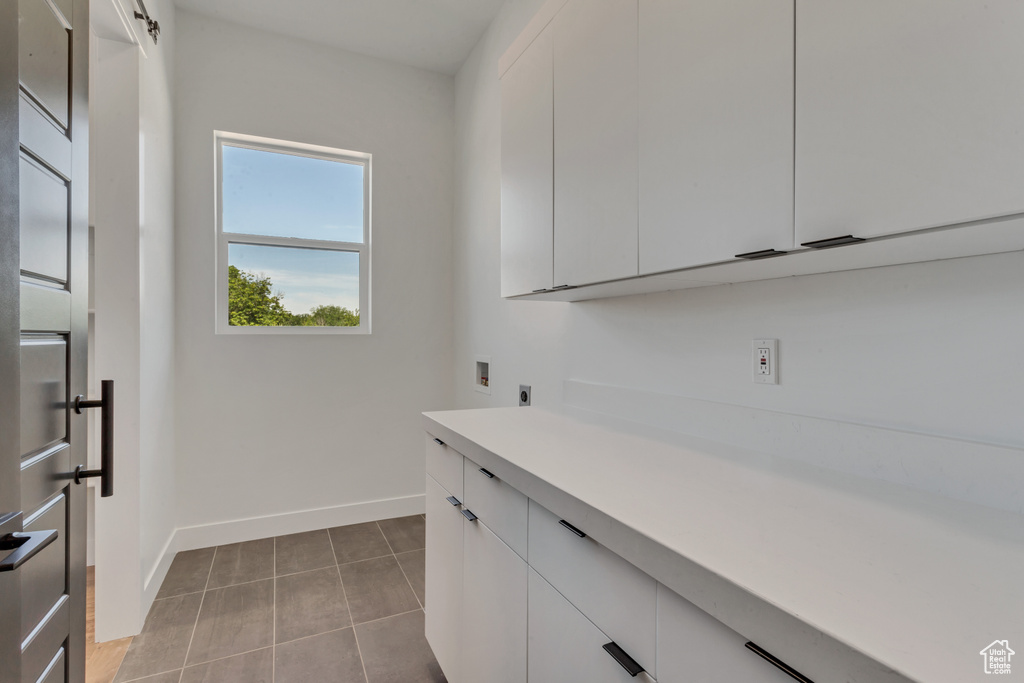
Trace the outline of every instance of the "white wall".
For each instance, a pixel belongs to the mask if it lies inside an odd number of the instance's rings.
[[[504,301],[499,298],[500,200],[500,108],[497,59],[543,1],[509,0],[456,78],[455,320],[456,403],[460,408],[515,405],[518,383],[532,384],[534,405],[552,405],[561,401],[562,381],[570,378],[735,404],[1024,447],[1024,367],[1015,351],[1024,335],[1024,252],[999,255],[570,304]],[[750,342],[761,337],[780,339],[781,386],[754,385],[751,380]],[[476,354],[491,355],[491,397],[473,391],[473,359]]]
[[[180,12],[177,37],[176,142],[178,191],[177,280],[178,521],[181,549],[422,510],[423,473],[420,411],[449,408],[452,401],[451,259],[454,87],[452,78]],[[214,129],[372,153],[373,159],[372,336],[217,336],[214,332]]]
[[[112,0],[96,0],[93,10],[116,20],[103,25],[93,53],[91,196],[95,230],[94,279],[95,334],[93,379],[115,380],[115,497],[95,499],[97,635],[100,642],[138,633],[173,556],[166,551],[175,531],[174,334],[174,198],[172,93],[175,21],[173,4],[167,0],[154,0],[147,6],[164,28],[158,47],[144,34],[132,36],[117,20]]]
[[[141,36],[146,53],[140,62],[139,88],[141,196],[139,237],[140,321],[140,447],[141,555],[147,611],[169,566],[167,552],[176,527],[175,358],[175,184],[173,100],[174,96],[174,70],[177,29],[173,0],[155,0],[147,3],[147,10],[161,23],[161,37],[155,46],[147,36]]]

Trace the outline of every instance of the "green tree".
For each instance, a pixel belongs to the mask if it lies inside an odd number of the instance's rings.
[[[296,320],[295,324],[306,326],[359,326],[360,322],[359,310],[353,311],[347,308],[334,305],[321,305],[314,308],[309,313],[293,316]]]
[[[272,293],[272,283],[270,278],[243,271],[234,266],[229,266],[228,276],[229,314],[229,324],[233,326],[288,326],[294,317],[281,302],[283,295]]]

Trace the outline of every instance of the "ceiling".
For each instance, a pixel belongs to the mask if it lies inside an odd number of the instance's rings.
[[[496,14],[503,0],[175,0],[178,7],[201,14],[245,25],[442,73],[455,74]]]

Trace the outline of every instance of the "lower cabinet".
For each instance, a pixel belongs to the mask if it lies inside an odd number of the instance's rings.
[[[464,520],[463,595],[463,619],[461,630],[463,653],[461,675],[464,682],[511,683],[527,683],[527,563],[491,531],[480,518],[476,521]]]
[[[747,639],[729,628],[674,592],[658,585],[658,609],[657,640],[658,674],[660,683],[793,683],[794,679],[746,647]]]
[[[628,681],[654,681],[644,672],[634,677],[605,650],[604,646],[612,641],[608,637],[535,571],[529,569],[529,683],[563,683],[567,681],[585,681],[589,683],[624,683]]]
[[[564,520],[505,483],[501,469],[484,470],[448,446],[428,440],[426,491],[426,560],[425,635],[449,683],[629,683],[792,683],[792,678],[768,659],[793,653],[754,653],[743,637],[587,535],[584,521]]]
[[[463,517],[457,500],[428,474],[426,481],[425,619],[425,635],[449,683],[458,683],[471,680],[460,676],[462,649],[463,536]],[[450,496],[455,503],[449,502]]]

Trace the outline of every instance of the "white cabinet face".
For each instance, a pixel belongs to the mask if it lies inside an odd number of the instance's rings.
[[[793,679],[745,647],[746,639],[664,586],[658,585],[658,670],[660,683],[793,683]]]
[[[464,654],[462,665],[462,680],[494,683],[526,683],[527,669],[527,564],[482,523],[482,519],[475,522],[464,521],[464,581],[462,630]]]
[[[460,453],[432,435],[426,434],[426,472],[452,495],[461,500],[463,495],[463,457]]]
[[[548,29],[554,33],[554,216],[554,286],[577,285],[634,276],[638,274],[637,213],[637,0],[569,0]]]
[[[796,219],[796,239],[800,243],[850,234],[864,238],[1021,212],[1024,208],[1024,88],[1020,88],[1020,70],[1024,60],[1024,4],[1018,0],[967,2],[960,0],[797,0]]]
[[[653,679],[643,672],[633,679],[602,647],[612,641],[536,572],[529,569],[529,683],[564,683],[574,681],[593,683],[617,683],[638,682],[653,683]]]
[[[641,275],[729,260],[740,254],[771,249],[785,251],[793,247],[793,162],[794,12],[792,0],[639,0],[639,242]]]
[[[502,77],[501,88],[502,107],[501,212],[502,297],[514,296],[553,287],[553,204],[554,200],[553,157],[553,43],[550,29],[546,29],[525,51]]]
[[[580,538],[561,524],[558,517],[534,501],[530,501],[529,538],[529,563],[563,595],[643,666],[656,675],[655,644],[657,584],[653,578],[589,537]]]
[[[485,523],[491,531],[523,558],[527,557],[528,510],[529,498],[505,482],[498,473],[488,471],[467,458],[465,458],[465,505]]]
[[[425,621],[425,635],[449,683],[459,683],[464,680],[459,673],[462,654],[461,631],[463,576],[463,518],[459,507],[451,505],[447,499],[451,494],[427,474],[426,479]]]

